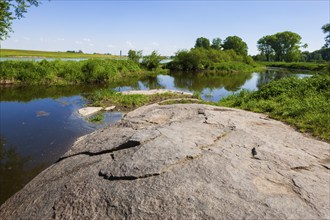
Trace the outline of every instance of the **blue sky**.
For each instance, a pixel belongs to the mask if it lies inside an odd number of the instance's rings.
[[[211,40],[217,37],[224,39],[228,36],[238,35],[248,44],[249,54],[254,55],[258,53],[256,46],[257,41],[263,36],[285,31],[292,31],[298,33],[302,38],[302,42],[309,45],[307,50],[312,51],[319,49],[323,46],[325,34],[320,30],[323,25],[330,22],[329,14],[330,0],[292,1],[279,0],[271,1],[220,1],[187,1],[115,1],[111,0],[97,1],[84,1],[52,0],[43,2],[41,6],[30,8],[24,19],[13,21],[13,31],[10,38],[2,42],[2,48],[56,51],[81,50],[87,53],[104,53],[119,54],[120,49],[125,55],[129,49],[142,50],[144,54],[149,54],[153,49],[164,55],[172,55],[180,49],[189,49],[194,46],[196,38],[203,36]]]

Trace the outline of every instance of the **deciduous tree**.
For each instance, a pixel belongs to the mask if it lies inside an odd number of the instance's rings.
[[[128,58],[133,61],[137,63],[139,63],[139,62],[142,57],[142,50],[138,51],[133,50],[129,50],[128,53]]]
[[[324,25],[323,24],[322,29],[325,34],[327,34],[325,38],[326,43],[325,43],[324,47],[327,48],[329,48],[330,50],[330,23]]]
[[[286,32],[279,32],[273,35],[269,35],[265,36],[258,40],[258,48],[261,52],[261,54],[269,55],[267,59],[268,61],[270,56],[271,55],[274,54],[276,62],[277,61],[284,61],[288,62],[297,61],[299,60],[301,56],[301,52],[300,48],[306,48],[308,44],[302,44],[301,40],[301,36],[296,33],[288,31],[284,31]]]
[[[13,20],[22,18],[27,11],[28,8],[32,6],[37,6],[42,2],[39,0],[0,0],[0,40],[3,40],[9,37],[9,32],[12,32],[12,28],[11,28]]]
[[[275,53],[274,49],[272,47],[273,43],[275,39],[273,36],[267,35],[258,40],[257,45],[258,50],[262,53],[260,54],[265,56],[267,61],[270,61],[271,55],[272,57]]]
[[[202,48],[209,49],[210,47],[210,43],[209,39],[208,39],[204,37],[200,37],[196,39],[195,48]]]
[[[237,54],[245,56],[247,56],[248,48],[247,44],[239,37],[237,36],[228,36],[224,41],[224,43],[222,45],[223,49],[226,50],[230,50],[230,49],[234,50]]]
[[[212,48],[218,50],[219,50],[223,47],[221,46],[222,44],[222,40],[219,38],[214,38],[212,41],[211,49]]]
[[[153,51],[150,55],[146,56],[143,57],[142,64],[144,66],[148,69],[151,70],[153,70],[159,67],[160,63],[160,62],[162,59],[160,55],[155,51]]]

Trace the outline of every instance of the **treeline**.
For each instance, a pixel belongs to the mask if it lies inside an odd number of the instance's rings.
[[[247,55],[248,48],[246,43],[239,37],[235,36],[229,36],[223,41],[219,38],[214,38],[211,44],[210,40],[204,37],[197,38],[194,48],[187,50],[182,50],[177,52],[174,57],[172,62],[168,66],[168,68],[173,70],[188,71],[200,71],[223,72],[251,71],[262,68],[261,66],[255,63],[251,57]]]
[[[78,61],[63,61],[59,60],[51,61],[44,60],[39,62],[31,61],[6,61],[0,62],[0,69],[3,70],[0,74],[0,79],[2,83],[7,82],[30,84],[80,84],[103,83],[116,82],[124,79],[124,77],[137,76],[141,75],[142,71],[139,65],[129,60],[98,59],[88,59],[90,60]]]
[[[288,31],[281,32],[271,35],[266,35],[259,39],[257,43],[257,47],[260,52],[261,53],[253,57],[255,60],[262,61],[267,61],[290,62],[324,62],[330,60],[330,23],[323,26],[322,27],[323,32],[328,35],[325,38],[325,42],[324,46],[320,49],[313,52],[303,51],[302,53],[302,49],[306,48],[308,45],[301,42],[301,36],[296,33]]]

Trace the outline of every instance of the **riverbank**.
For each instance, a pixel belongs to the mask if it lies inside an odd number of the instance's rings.
[[[257,91],[252,92],[244,90],[237,94],[232,95],[221,100],[217,105],[237,108],[262,113],[266,113],[273,118],[285,122],[294,126],[302,132],[310,133],[314,136],[329,142],[330,138],[330,75],[316,75],[312,77],[299,79],[294,77],[283,78],[279,80],[275,80],[263,86]]]
[[[29,61],[6,61],[0,62],[0,69],[5,70],[1,72],[0,78],[0,82],[5,83],[26,84],[35,85],[42,84],[53,85],[88,84],[94,84],[118,82],[124,81],[134,77],[137,78],[154,74],[165,70],[148,71],[141,68],[139,64],[129,60],[97,59],[88,59],[90,60],[74,61],[63,61],[59,60],[51,61],[44,60],[39,62]]]
[[[326,73],[327,72],[330,70],[330,63],[321,63],[303,62],[260,62],[260,64],[265,66],[268,67],[273,67],[290,69],[299,70],[306,70],[310,71]]]
[[[304,133],[309,133],[316,137],[326,141],[330,141],[330,75],[314,75],[316,76],[301,79],[294,77],[289,77],[273,81],[268,84],[264,85],[257,91],[248,91],[244,90],[239,93],[224,98],[218,102],[208,102],[201,99],[198,94],[194,94],[193,98],[200,100],[200,103],[238,108],[260,113],[267,113],[271,117],[294,126],[300,131]],[[127,95],[114,91],[106,89],[96,91],[88,97],[93,106],[108,106],[115,105],[122,111],[129,111],[144,105],[160,102],[169,99],[173,99],[165,102],[166,104],[189,103],[189,100],[182,100],[186,95],[175,94],[171,93],[157,94],[149,96],[141,94],[131,94]]]

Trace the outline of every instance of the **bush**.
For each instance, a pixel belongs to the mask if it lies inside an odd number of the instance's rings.
[[[2,70],[0,74],[0,80],[15,80],[16,82],[20,82],[28,84],[61,84],[66,83],[70,84],[75,83],[104,83],[117,81],[122,79],[123,76],[138,75],[141,71],[139,64],[129,60],[92,59],[81,61],[60,61],[62,60],[48,61],[44,60],[40,62],[28,61],[8,61],[0,62],[0,69]]]
[[[194,48],[189,51],[186,50],[178,51],[174,59],[168,66],[170,69],[174,70],[193,71],[210,70],[230,72],[239,71],[252,71],[256,67],[260,67],[256,64],[255,64],[252,58],[247,56],[239,55],[233,50],[227,50],[223,51],[210,48],[211,49],[199,48]]]

